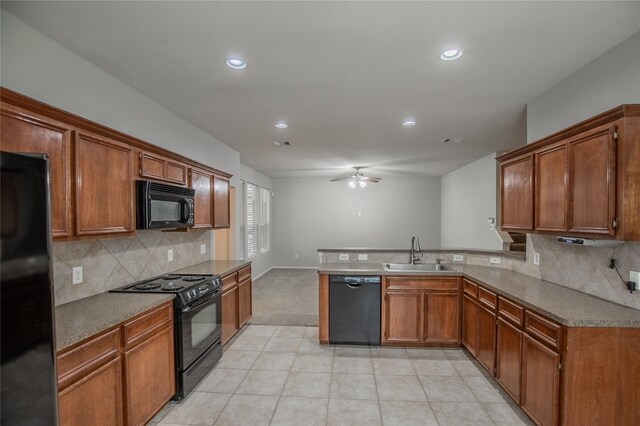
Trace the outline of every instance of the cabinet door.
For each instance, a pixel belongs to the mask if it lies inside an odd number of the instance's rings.
[[[535,226],[536,230],[547,231],[562,231],[567,228],[566,224],[567,198],[566,200],[567,177],[567,151],[566,144],[563,143],[546,149],[536,153],[535,174],[535,184],[536,192],[535,207],[536,205]]]
[[[414,343],[421,342],[423,334],[422,325],[423,324],[422,315],[423,310],[422,303],[422,292],[402,291],[404,292],[387,292],[385,299],[385,327],[384,334],[386,342],[403,342]]]
[[[209,228],[213,227],[213,200],[212,195],[213,183],[211,174],[197,169],[190,169],[190,188],[195,189],[195,223],[194,228]]]
[[[477,355],[478,349],[478,314],[479,304],[464,294],[462,304],[462,343],[473,355]]]
[[[186,185],[187,181],[187,168],[185,164],[180,163],[169,160],[168,159],[166,163],[165,174],[166,181],[176,184],[182,185]]]
[[[63,125],[52,120],[39,117],[30,113],[28,115],[20,110],[14,110],[3,105],[0,123],[0,145],[3,151],[14,152],[43,153],[49,155],[51,212],[51,224],[53,237],[66,237],[72,235],[72,211],[73,207],[71,193],[71,130]]]
[[[559,365],[561,356],[537,341],[525,333],[523,342],[521,406],[525,412],[539,424],[545,426],[558,424],[559,387],[560,383]]]
[[[496,314],[480,305],[478,307],[478,344],[477,357],[481,364],[488,370],[491,375],[495,375],[496,338]]]
[[[533,230],[534,199],[533,186],[533,160],[531,154],[511,161],[501,165],[501,224],[503,229],[524,230]]]
[[[122,395],[121,378],[122,374],[121,359],[118,357],[75,383],[66,388],[59,393],[59,418],[61,426],[71,426],[102,425],[109,426],[123,424],[122,405]]]
[[[246,279],[238,284],[238,296],[239,300],[238,307],[239,326],[240,328],[252,317],[252,283],[251,279]]]
[[[227,342],[239,329],[238,316],[238,294],[239,296],[238,286],[234,286],[233,288],[225,291],[222,296],[222,335],[221,339],[223,344]]]
[[[214,180],[213,219],[214,228],[226,228],[230,227],[230,215],[229,192],[229,181],[214,175]]]
[[[424,342],[443,343],[460,343],[460,295],[457,293],[425,293],[425,309]]]
[[[141,343],[124,353],[125,384],[127,425],[143,425],[175,394],[174,338],[173,327],[168,327],[150,337]]]
[[[568,141],[569,183],[569,230],[573,232],[593,233],[615,235],[615,230],[613,223],[616,216],[615,210],[616,194],[616,163],[615,143],[613,137],[614,127],[606,125]]]
[[[518,404],[520,401],[521,379],[522,334],[523,335],[522,331],[512,325],[499,316],[497,328],[497,349],[496,372],[496,379]]]
[[[135,230],[134,221],[135,216],[134,203],[133,152],[130,146],[114,141],[96,137],[79,132],[76,139],[76,223],[77,235],[117,233],[124,232],[131,232]]]
[[[164,180],[165,174],[165,168],[166,164],[165,160],[161,157],[148,153],[144,152],[140,152],[139,157],[140,164],[139,165],[139,175],[146,178],[158,180]]]

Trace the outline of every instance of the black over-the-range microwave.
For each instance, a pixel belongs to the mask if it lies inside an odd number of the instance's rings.
[[[194,202],[195,190],[178,186],[163,184],[155,182],[141,180],[136,182],[137,188],[137,229],[183,228],[194,226]]]

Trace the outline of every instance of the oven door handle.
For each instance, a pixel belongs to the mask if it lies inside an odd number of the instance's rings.
[[[218,296],[220,292],[220,290],[216,290],[213,294],[205,299],[196,301],[191,304],[188,305],[181,310],[184,313],[188,312],[208,302]]]

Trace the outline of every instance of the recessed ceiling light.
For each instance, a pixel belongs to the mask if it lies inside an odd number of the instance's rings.
[[[241,59],[235,58],[227,58],[226,61],[226,65],[231,68],[237,70],[241,70],[247,67],[247,65],[245,61]]]
[[[272,145],[279,146],[281,145],[281,142],[277,141],[273,141],[272,143],[274,144]]]
[[[275,125],[276,128],[283,129],[288,127],[288,124],[285,122],[280,121],[282,122],[277,122]]]
[[[461,57],[463,52],[461,51],[463,50],[455,49],[450,49],[445,51],[440,54],[440,59],[446,61],[450,61],[455,60]]]
[[[410,127],[415,125],[416,124],[415,120],[408,119],[402,122],[403,126],[405,126]]]

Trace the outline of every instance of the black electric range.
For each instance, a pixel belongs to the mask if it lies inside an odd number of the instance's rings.
[[[171,274],[160,276],[112,290],[113,292],[158,293],[175,293],[174,305],[175,319],[174,317],[176,374],[177,391],[174,399],[179,400],[185,397],[205,377],[218,361],[222,354],[221,339],[222,317],[221,294],[222,283],[220,277],[216,275],[194,275]]]

